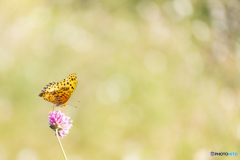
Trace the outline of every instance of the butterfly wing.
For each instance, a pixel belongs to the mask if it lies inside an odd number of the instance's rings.
[[[56,105],[57,106],[64,106],[68,104],[65,104],[71,96],[73,92],[74,92],[77,85],[77,76],[75,73],[70,75],[67,78],[61,81],[56,83],[57,82],[50,83],[47,85],[46,86],[39,95],[40,97],[44,98],[44,100],[48,101]]]

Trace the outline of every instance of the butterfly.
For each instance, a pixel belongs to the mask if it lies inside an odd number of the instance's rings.
[[[73,74],[71,74],[65,79],[59,82],[54,82],[50,83],[44,87],[44,88],[39,95],[40,97],[44,98],[44,100],[48,101],[56,105],[56,107],[63,107],[69,105],[65,102],[67,102],[75,90],[77,85],[77,76],[74,72]]]

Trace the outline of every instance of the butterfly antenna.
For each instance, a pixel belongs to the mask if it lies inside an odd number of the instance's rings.
[[[73,106],[75,105],[67,104],[70,106],[77,108],[77,106]]]

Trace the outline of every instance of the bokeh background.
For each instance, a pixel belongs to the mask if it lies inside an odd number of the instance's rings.
[[[191,160],[207,160],[221,158],[210,156],[210,151],[221,152],[240,152],[240,43],[239,39],[240,23],[240,2],[236,0],[227,1],[207,0],[151,0],[124,0],[120,1],[102,0],[98,1],[90,0],[20,0],[2,0],[0,4],[0,160],[59,160],[63,158],[57,139],[48,124],[48,112],[53,105],[37,96],[47,83],[60,81],[72,73],[78,73],[78,87],[68,102],[75,107],[68,106],[65,113],[73,119],[73,126],[68,135],[61,140],[69,160]],[[225,160],[231,157],[220,157]],[[230,159],[237,159],[239,156]]]

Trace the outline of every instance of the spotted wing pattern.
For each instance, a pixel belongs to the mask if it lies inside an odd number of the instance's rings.
[[[67,105],[67,103],[66,103],[71,96],[73,92],[74,92],[77,85],[77,75],[74,73],[70,75],[65,79],[61,81],[56,83],[56,82],[49,83],[42,91],[39,95],[40,97],[44,98],[44,100],[48,101],[54,104],[58,107],[62,107]]]

